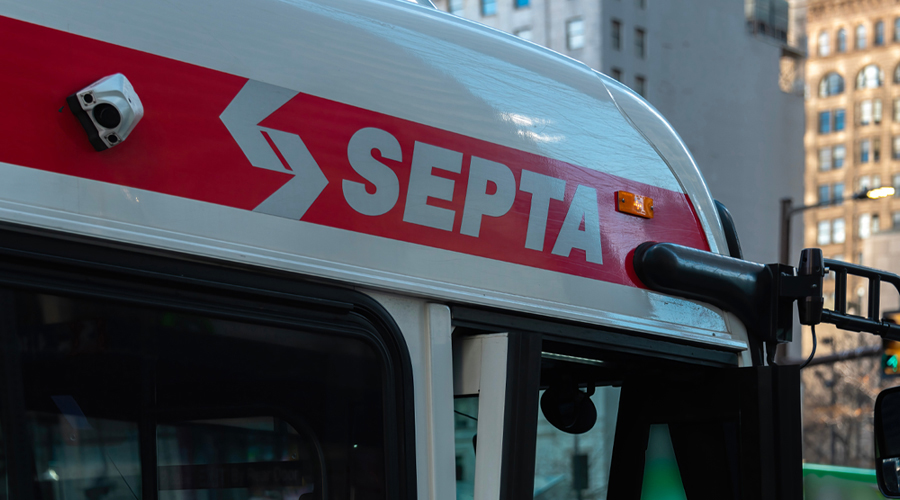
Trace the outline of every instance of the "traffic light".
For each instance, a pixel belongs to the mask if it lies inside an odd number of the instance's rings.
[[[900,376],[900,342],[891,340],[883,339],[883,349],[881,366],[882,368],[882,375],[887,377],[896,376]]]

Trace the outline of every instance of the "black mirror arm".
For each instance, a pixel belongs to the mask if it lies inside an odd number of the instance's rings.
[[[824,275],[823,260],[819,249],[803,250],[799,271],[788,265],[776,264],[764,265],[669,243],[648,242],[639,246],[634,253],[634,269],[642,283],[653,290],[710,303],[735,314],[746,326],[750,335],[759,342],[786,343],[792,340],[793,301],[800,300],[801,320],[805,324],[816,324],[822,317],[822,282]]]

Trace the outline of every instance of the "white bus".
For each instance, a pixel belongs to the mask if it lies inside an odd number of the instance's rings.
[[[689,498],[800,498],[799,369],[766,365],[763,345],[791,339],[780,316],[739,305],[765,286],[741,296],[739,280],[774,269],[741,261],[735,230],[710,195],[688,150],[666,121],[634,91],[576,61],[499,32],[414,3],[391,0],[188,0],[184,1],[0,0],[0,260],[0,500],[498,499],[645,498],[667,489]],[[706,270],[735,278],[718,292],[692,290],[691,261],[707,255]]]

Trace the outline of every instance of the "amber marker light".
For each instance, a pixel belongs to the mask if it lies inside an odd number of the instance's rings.
[[[653,201],[652,198],[624,191],[616,191],[617,205],[617,211],[628,214],[638,216],[644,218],[652,219],[654,215]]]

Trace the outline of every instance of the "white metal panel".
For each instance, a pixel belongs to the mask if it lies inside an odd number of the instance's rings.
[[[718,308],[641,289],[589,279],[356,233],[110,184],[0,163],[0,176],[4,181],[4,199],[0,200],[0,219],[24,224],[284,270],[345,281],[382,289],[579,321],[688,340],[739,350],[747,344],[733,337]],[[380,251],[359,253],[358,248],[376,248]],[[303,256],[296,253],[296,248],[304,248]]]
[[[333,100],[675,191],[682,190],[675,176],[644,138],[628,124],[590,67],[498,31],[431,9],[401,1],[330,0],[326,1],[230,0],[178,2],[135,1],[113,6],[98,0],[34,0],[27,3],[1,0],[0,15],[7,16]],[[96,13],[102,8],[102,23]],[[180,82],[173,82],[174,94]]]

